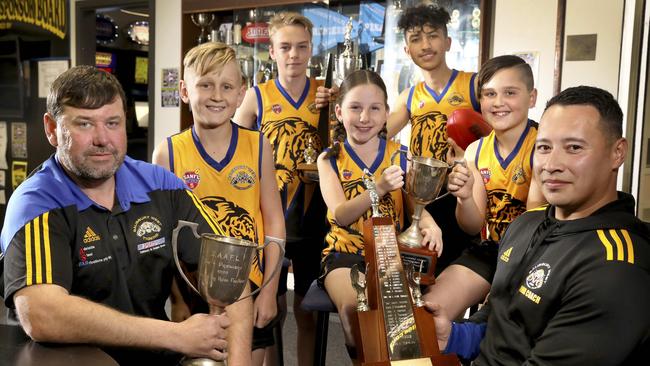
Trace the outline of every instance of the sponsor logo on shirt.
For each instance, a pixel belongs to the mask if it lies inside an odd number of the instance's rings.
[[[342,173],[344,179],[349,180],[351,178],[352,174],[352,172],[350,170],[344,169]]]
[[[482,168],[479,170],[483,180],[484,184],[486,184],[490,181],[491,173],[491,172],[489,168]]]
[[[94,253],[95,245],[90,245],[88,246],[84,246],[79,248],[79,258],[78,267],[83,267],[100,263],[106,262],[112,259],[112,256],[109,255],[105,257],[101,258],[95,258]]]
[[[516,168],[512,178],[512,182],[518,185],[525,184],[527,180],[526,179],[525,173],[523,167],[520,166],[516,167]]]
[[[255,184],[256,180],[256,175],[254,171],[249,166],[243,165],[238,165],[231,170],[228,175],[228,179],[231,185],[235,188],[239,190],[245,190],[251,188]]]
[[[504,262],[509,262],[509,258],[512,251],[513,247],[509,247],[505,252],[504,251],[500,257],[500,259]]]
[[[160,233],[162,228],[162,224],[158,218],[153,216],[142,216],[136,220],[132,228],[133,233],[134,233],[140,238],[147,241],[151,241],[156,239],[160,237]]]
[[[456,92],[452,94],[447,98],[448,103],[453,106],[457,106],[465,102],[465,100],[461,94],[457,92]]]
[[[165,237],[160,237],[158,239],[143,243],[137,245],[137,250],[142,254],[158,249],[163,248],[165,245],[165,241],[166,243]]]
[[[272,111],[277,114],[280,114],[282,111],[282,106],[279,104],[274,104],[272,107]]]
[[[423,100],[420,100],[418,103],[418,108],[421,109],[424,107],[425,103]]]
[[[184,173],[182,177],[183,180],[187,186],[191,189],[195,189],[198,185],[200,181],[200,176],[198,172],[198,170],[194,171],[189,171]]]
[[[97,234],[89,227],[87,227],[85,233],[84,232],[83,243],[87,244],[92,242],[101,240],[101,237]]]

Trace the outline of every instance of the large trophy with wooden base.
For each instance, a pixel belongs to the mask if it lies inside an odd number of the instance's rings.
[[[354,287],[357,291],[359,305],[353,319],[353,328],[359,364],[363,366],[413,365],[444,366],[459,365],[456,355],[442,355],[438,346],[433,316],[423,306],[419,285],[419,275],[409,266],[404,270],[398,247],[394,223],[390,217],[381,217],[379,210],[379,199],[372,176],[366,171],[364,181],[371,197],[373,216],[364,222],[364,236],[365,258],[367,271],[365,281],[359,281],[359,276],[351,272]],[[367,290],[367,296],[362,296],[363,289]]]
[[[352,19],[351,17],[346,26],[344,38],[344,50],[340,55],[334,56],[330,53],[328,56],[326,76],[324,86],[329,89],[334,85],[339,86],[348,75],[362,67],[362,61],[361,57],[353,52],[351,32],[353,28]],[[318,137],[324,146],[331,146],[337,138],[333,133],[335,126],[339,123],[335,113],[336,96],[331,97],[328,108],[321,109],[318,126]],[[318,181],[318,173],[316,165],[316,159],[319,153],[315,146],[313,138],[309,138],[306,148],[303,155],[304,159],[303,163],[298,164],[297,168],[305,179],[309,181]]]

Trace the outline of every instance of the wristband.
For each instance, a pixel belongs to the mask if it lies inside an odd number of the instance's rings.
[[[286,240],[271,236],[265,235],[264,240],[264,246],[268,245],[271,242],[275,242],[281,247],[283,251],[285,250]]]

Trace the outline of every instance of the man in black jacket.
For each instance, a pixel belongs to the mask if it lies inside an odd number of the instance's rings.
[[[475,365],[635,365],[646,364],[650,358],[650,233],[648,225],[634,216],[634,198],[628,194],[616,191],[617,173],[626,156],[627,142],[622,136],[622,112],[612,95],[601,89],[583,86],[567,89],[549,101],[540,123],[534,155],[534,173],[550,206],[528,211],[511,224],[501,242],[499,250],[499,260],[488,304],[470,322],[459,324],[451,323],[436,304],[427,304],[435,314],[439,346],[447,352],[457,353],[464,358],[476,358]]]

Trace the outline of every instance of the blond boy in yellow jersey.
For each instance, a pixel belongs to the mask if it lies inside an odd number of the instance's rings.
[[[191,128],[167,139],[156,147],[153,158],[154,163],[166,167],[183,179],[228,231],[227,235],[246,239],[259,243],[273,241],[283,246],[285,234],[279,194],[276,190],[271,145],[259,132],[245,129],[233,123],[231,118],[243,100],[245,87],[242,83],[242,75],[233,49],[222,43],[210,42],[194,47],[184,57],[184,74],[181,83],[181,99],[191,106],[194,124]],[[256,296],[252,313],[253,325],[249,320],[237,326],[254,328],[253,345],[248,344],[248,363],[230,362],[237,365],[250,363],[252,346],[254,365],[263,365],[265,347],[273,345],[272,328],[268,325],[277,315],[277,290],[279,277],[275,276]],[[263,259],[255,258],[250,278],[254,285],[259,287],[266,282],[280,259],[280,249],[271,244],[264,251]],[[173,307],[183,306],[181,302],[176,301]]]

